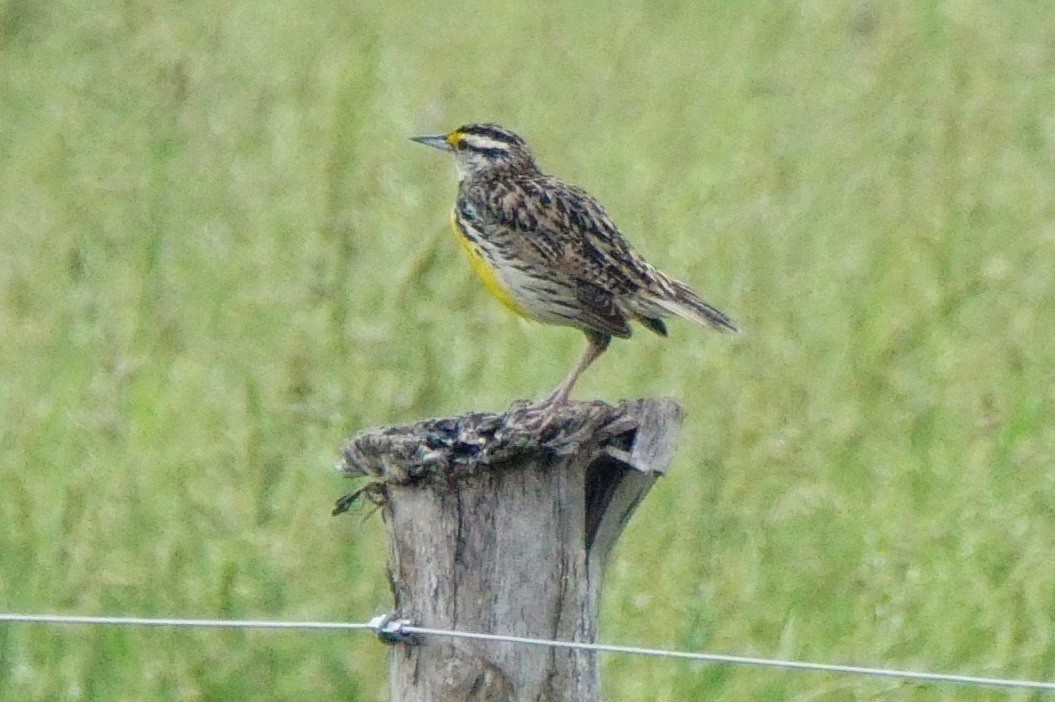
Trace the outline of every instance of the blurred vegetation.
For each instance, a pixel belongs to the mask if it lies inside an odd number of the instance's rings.
[[[475,121],[498,121],[526,135],[545,167],[595,192],[642,252],[738,320],[746,331],[733,340],[676,324],[668,341],[645,334],[614,345],[577,388],[579,397],[678,396],[688,411],[678,462],[635,517],[609,572],[602,630],[606,642],[1055,680],[1055,13],[1046,4],[912,1],[488,4],[183,1],[179,3],[0,1],[0,523],[0,610],[32,612],[364,620],[389,608],[380,520],[329,516],[331,502],[350,487],[329,471],[342,438],[365,426],[506,405],[550,391],[583,348],[580,333],[518,322],[485,295],[449,238],[452,164],[405,139]],[[0,699],[25,700],[385,700],[385,650],[367,635],[75,628],[0,625]],[[1005,692],[609,656],[603,663],[607,700],[1008,699]]]

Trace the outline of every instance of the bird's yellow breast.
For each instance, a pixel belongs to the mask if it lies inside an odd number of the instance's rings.
[[[460,224],[457,219],[456,213],[452,211],[451,218],[452,228],[460,245],[468,256],[471,266],[486,287],[502,304],[515,313],[524,317],[528,316],[523,308],[514,298],[510,290],[501,279],[494,265],[487,257],[478,244],[469,237]]]

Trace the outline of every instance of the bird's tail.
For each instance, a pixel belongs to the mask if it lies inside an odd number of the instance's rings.
[[[663,299],[656,299],[655,303],[664,308],[667,312],[712,328],[722,332],[737,332],[737,327],[734,321],[722,312],[704,301],[694,292],[685,285],[675,280],[668,279],[670,290],[673,294]]]

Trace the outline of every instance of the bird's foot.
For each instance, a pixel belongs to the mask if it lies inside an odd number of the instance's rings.
[[[560,410],[568,405],[567,395],[558,390],[540,401],[532,403],[520,399],[510,407],[510,411],[522,413],[527,421],[537,432],[541,433],[551,428],[560,413]]]

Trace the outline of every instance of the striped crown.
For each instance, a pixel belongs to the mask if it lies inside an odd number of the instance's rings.
[[[538,171],[532,152],[526,142],[516,134],[496,124],[488,123],[474,123],[464,125],[442,137],[442,144],[454,154],[460,178],[476,177],[492,171],[507,171],[511,170],[530,171]]]

